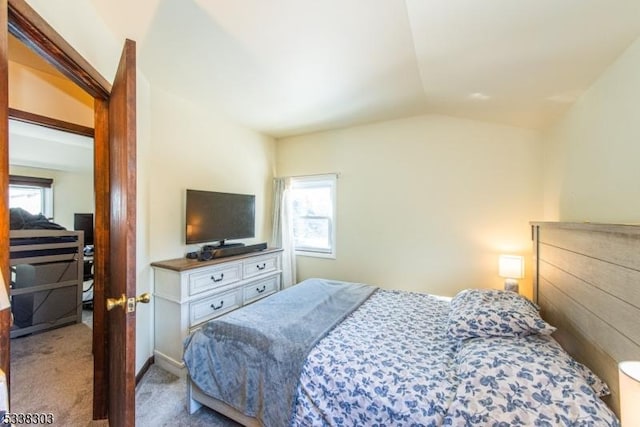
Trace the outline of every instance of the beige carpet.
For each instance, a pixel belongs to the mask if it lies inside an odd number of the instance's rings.
[[[136,427],[161,427],[165,426],[178,427],[241,427],[240,425],[206,407],[200,408],[196,413],[189,415],[186,409],[186,380],[165,371],[156,365],[152,365],[136,388]]]
[[[11,339],[11,412],[52,413],[55,421],[54,425],[63,426],[88,426],[91,422],[92,414],[93,360],[91,351],[92,331],[84,322],[37,334]]]
[[[86,427],[92,425],[92,398],[93,358],[91,352],[92,331],[85,322],[11,340],[12,412],[53,412],[56,426]],[[186,412],[186,383],[184,378],[178,378],[153,364],[136,388],[136,427],[181,426],[199,427],[203,426],[234,427],[239,425],[207,408],[202,408],[192,415]],[[84,321],[91,322],[86,315]]]

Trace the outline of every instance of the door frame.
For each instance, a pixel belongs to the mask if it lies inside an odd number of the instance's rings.
[[[0,0],[8,6],[8,31],[37,53],[94,98],[94,170],[95,216],[94,247],[95,245],[93,341],[94,367],[93,419],[104,419],[108,418],[109,371],[108,325],[106,319],[105,291],[108,287],[110,260],[110,181],[109,104],[111,84],[40,16],[23,0]],[[9,373],[9,337],[0,336],[0,344],[8,343],[0,354],[0,367]],[[7,248],[1,252],[7,252],[6,259],[0,254],[0,261],[4,267],[3,274],[8,274],[8,235]],[[8,165],[8,141],[6,147],[0,147],[0,161],[5,161]],[[8,189],[8,167],[0,178],[0,184],[6,183]],[[7,120],[1,120],[0,131],[4,132],[8,126]],[[2,314],[0,318],[0,326],[4,326],[9,316]],[[8,206],[0,223],[7,220],[6,227],[8,233]],[[0,67],[7,67],[7,57],[0,61]],[[9,109],[7,104],[3,110]],[[7,38],[6,32],[2,37]]]

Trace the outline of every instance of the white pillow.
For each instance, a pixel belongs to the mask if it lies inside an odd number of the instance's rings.
[[[555,331],[555,328],[545,322],[540,316],[536,305],[518,294],[510,291],[479,289],[471,289],[459,293],[451,300],[451,309],[448,319],[447,333],[450,338],[460,340],[478,337],[518,337],[537,334],[548,335]]]

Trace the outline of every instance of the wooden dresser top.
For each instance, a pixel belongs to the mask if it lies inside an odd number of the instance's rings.
[[[205,261],[200,261],[196,259],[181,258],[152,262],[151,265],[153,267],[166,269],[180,272],[203,267],[224,263],[236,260],[240,260],[260,256],[266,255],[283,251],[283,248],[269,248],[262,250],[239,255],[212,259]]]

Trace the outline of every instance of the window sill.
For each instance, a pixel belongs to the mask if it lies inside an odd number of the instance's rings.
[[[326,253],[318,252],[306,251],[302,251],[296,250],[295,253],[296,256],[312,257],[319,258],[332,259],[336,259],[336,257],[335,253]]]

